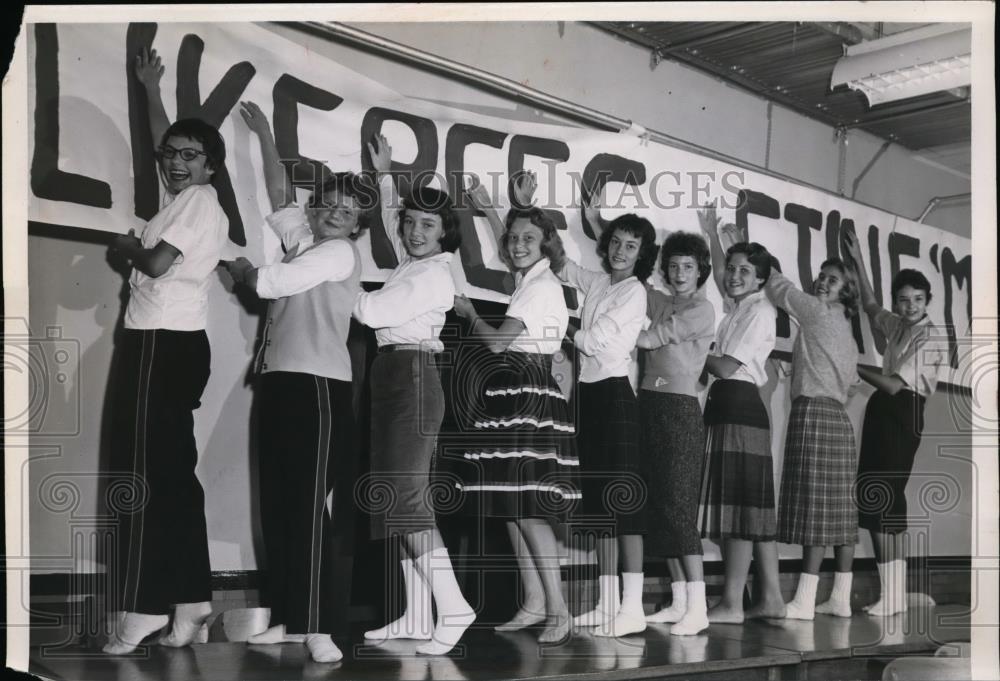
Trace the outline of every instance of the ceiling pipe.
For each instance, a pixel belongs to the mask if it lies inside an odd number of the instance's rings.
[[[851,199],[855,197],[861,182],[877,161],[885,152],[892,143],[889,141],[885,141],[875,153],[853,182],[852,187]]]
[[[958,194],[948,195],[934,197],[930,200],[924,210],[916,221],[917,222],[922,224],[926,217],[942,203],[954,201],[962,199],[967,199],[971,197],[971,193],[962,193]]]

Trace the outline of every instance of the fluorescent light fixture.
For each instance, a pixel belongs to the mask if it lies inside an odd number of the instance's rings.
[[[831,78],[831,89],[845,84],[865,95],[870,106],[971,85],[971,27],[967,24],[950,23],[928,26],[845,47],[845,55],[835,65]]]

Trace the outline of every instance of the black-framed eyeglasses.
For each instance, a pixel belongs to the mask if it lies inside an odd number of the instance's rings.
[[[180,155],[181,159],[185,161],[192,161],[201,155],[206,155],[206,152],[190,148],[175,149],[171,146],[162,146],[157,149],[157,157],[169,160],[173,159],[176,155]]]

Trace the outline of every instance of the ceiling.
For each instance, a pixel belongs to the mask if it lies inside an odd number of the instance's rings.
[[[677,61],[726,80],[763,97],[837,128],[860,129],[912,149],[945,166],[969,173],[971,138],[971,111],[968,87],[884,104],[870,109],[863,95],[844,86],[830,91],[830,78],[835,63],[845,53],[843,47],[925,25],[846,22],[594,22],[597,27],[651,50],[651,69],[662,59]]]

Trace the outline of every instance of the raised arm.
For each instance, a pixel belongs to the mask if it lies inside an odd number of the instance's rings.
[[[483,212],[490,226],[498,246],[505,230],[505,225],[498,213],[490,196],[489,192],[476,175],[472,174],[468,178],[468,184],[466,192],[475,207],[482,212]]]
[[[456,295],[454,301],[454,309],[457,314],[468,321],[471,334],[486,344],[490,351],[494,353],[500,353],[507,349],[512,342],[523,333],[526,327],[521,320],[506,316],[499,329],[480,318],[471,301],[464,295]]]
[[[405,250],[398,232],[400,203],[400,197],[390,172],[392,155],[392,149],[384,135],[376,135],[372,142],[368,142],[367,146],[373,166],[376,172],[379,191],[380,211],[386,239],[388,238],[398,263],[402,260]],[[377,238],[373,233],[371,239]]]
[[[601,235],[606,228],[608,223],[601,217],[600,210],[600,196],[599,192],[592,192],[587,196],[583,196],[582,200],[583,216],[586,221],[591,227],[596,241],[600,239]]]
[[[720,240],[719,229],[720,218],[718,217],[715,204],[707,204],[697,212],[700,227],[707,237],[709,241],[712,264],[713,277],[721,295],[726,296],[725,281],[725,251]]]
[[[772,266],[771,273],[764,287],[765,293],[774,305],[783,309],[798,320],[816,314],[825,304],[814,296],[806,293],[798,288],[774,266]]]
[[[267,118],[258,105],[250,101],[241,102],[240,113],[248,128],[258,136],[262,156],[265,184],[272,211],[277,211],[294,202],[294,189],[285,167],[281,163],[273,135]]]
[[[846,231],[843,238],[853,267],[857,275],[863,308],[868,315],[873,318],[883,309],[877,302],[858,243],[856,234],[852,231]]]
[[[164,107],[160,90],[160,81],[164,72],[164,68],[159,57],[154,49],[143,48],[142,52],[135,57],[135,75],[144,88],[147,96],[148,112],[150,128],[154,145],[159,145],[170,124],[169,120]]]

